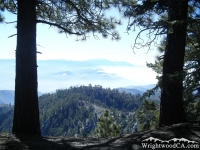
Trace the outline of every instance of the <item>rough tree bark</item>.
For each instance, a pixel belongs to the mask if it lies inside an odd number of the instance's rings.
[[[178,72],[179,72],[183,71],[184,59],[185,48],[186,42],[186,32],[187,24],[186,24],[188,8],[188,0],[171,0],[169,4],[168,16],[168,20],[171,21],[183,21],[183,23],[175,23],[172,27],[172,33],[168,33],[167,38],[167,45],[165,51],[164,57],[163,72],[162,87],[161,91],[160,118],[160,123],[159,121],[160,126],[166,126],[178,123],[185,122],[186,118],[183,107],[183,96],[182,98],[183,92],[183,87],[182,82],[183,84],[183,78],[181,77],[175,78],[171,78],[170,75],[174,75]]]
[[[14,115],[12,132],[15,134],[24,134],[37,135],[41,135],[40,129],[39,116],[38,102],[37,85],[37,73],[36,50],[36,0],[18,0],[17,28],[17,37],[16,60],[16,67],[15,90],[15,94]]]

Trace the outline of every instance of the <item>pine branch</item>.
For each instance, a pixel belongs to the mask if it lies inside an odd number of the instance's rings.
[[[82,35],[85,33],[73,32],[72,32],[60,25],[55,23],[47,22],[49,21],[40,20],[36,20],[36,23],[42,23],[47,24],[51,26],[54,26],[58,28],[63,30],[65,33],[78,35]]]
[[[17,10],[18,7],[17,6],[15,2],[13,1],[15,0],[12,0],[12,4],[13,3],[16,10]]]
[[[90,25],[92,25],[91,21],[90,21],[87,19],[81,16],[81,14],[80,10],[74,3],[69,0],[62,0],[65,2],[70,5],[75,9],[78,16],[78,17],[86,22]]]

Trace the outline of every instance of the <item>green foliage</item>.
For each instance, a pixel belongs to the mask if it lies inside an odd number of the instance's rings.
[[[134,111],[136,111],[142,103],[140,95],[134,95],[130,94],[122,93],[115,89],[111,90],[110,88],[103,88],[97,85],[96,86],[88,85],[90,86],[71,87],[67,89],[63,90],[57,90],[56,93],[50,94],[45,94],[39,97],[40,118],[42,135],[49,136],[55,136],[62,135],[70,137],[71,136],[87,137],[91,132],[95,133],[94,132],[95,127],[98,120],[98,115],[102,114],[104,109],[110,109],[115,119],[117,124],[121,124],[124,130],[122,132],[124,133],[127,128],[132,131],[133,126],[136,121],[134,114]]]
[[[103,114],[104,115],[101,115],[98,119],[97,125],[95,131],[96,131],[96,135],[99,137],[107,138],[108,137],[115,137],[115,136],[119,135],[120,131],[120,125],[116,125],[116,123],[114,123],[114,116],[112,116],[109,114],[109,110],[105,110]]]
[[[2,14],[1,13],[0,11],[0,22],[1,24],[4,20],[4,18]]]
[[[6,105],[1,104],[0,107],[0,133],[5,133],[3,134],[7,133],[11,133],[12,124],[13,118],[13,110],[14,110],[12,106]]]
[[[158,106],[154,101],[150,100],[144,100],[143,104],[142,105],[139,109],[137,113],[137,116],[138,120],[140,123],[139,131],[143,131],[147,130],[154,129],[157,127],[158,127],[159,115],[159,111]]]
[[[106,39],[109,35],[113,40],[119,40],[120,38],[118,33],[115,29],[117,25],[121,23],[112,16],[106,15],[107,10],[111,7],[108,1],[94,0],[96,1],[90,0],[45,0],[47,1],[41,0],[37,0],[36,8],[37,14],[37,18],[36,23],[40,23],[50,25],[48,26],[57,28],[59,33],[64,33],[68,35],[73,35],[73,34],[77,36],[77,40],[85,40],[89,37],[88,33],[92,33],[94,38],[98,38],[99,34]],[[5,11],[5,9],[12,13],[17,14],[17,4],[18,6],[17,0],[1,0],[0,5]]]
[[[5,11],[6,10],[12,13],[17,14],[16,0],[0,0],[0,11]]]
[[[4,6],[3,0],[0,0],[0,23],[1,23],[4,21],[4,17],[3,17],[2,13],[5,9],[5,4]]]

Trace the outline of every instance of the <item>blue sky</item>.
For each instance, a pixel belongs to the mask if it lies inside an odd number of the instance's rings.
[[[109,39],[103,39],[99,34],[99,40],[93,39],[92,35],[85,41],[76,41],[76,36],[68,36],[67,38],[65,34],[59,34],[56,28],[51,28],[47,25],[39,24],[37,26],[37,41],[38,47],[38,51],[42,51],[42,54],[38,54],[38,60],[45,59],[62,59],[79,60],[83,60],[99,58],[105,58],[111,60],[123,61],[130,62],[137,65],[145,66],[147,60],[149,62],[153,62],[157,53],[156,48],[150,51],[146,54],[147,50],[146,48],[136,49],[134,54],[131,48],[134,42],[136,35],[139,30],[137,30],[134,32],[130,31],[127,35],[126,30],[127,20],[122,20],[123,25],[117,28],[121,36],[121,40],[117,42],[118,41],[112,41],[108,38]],[[7,37],[11,35],[16,34],[15,24],[8,24],[2,23],[4,24],[0,24],[0,29],[1,33],[0,36],[0,42],[3,43],[3,48],[1,45],[1,51],[3,51],[0,56],[0,59],[6,59],[15,58],[16,36],[9,38]],[[9,22],[16,21],[16,16],[6,12],[4,14],[5,18],[5,22]]]
[[[146,62],[155,62],[155,57],[158,53],[155,46],[154,48],[146,54],[147,48],[136,49],[134,54],[131,47],[139,30],[133,32],[131,31],[127,35],[126,30],[127,20],[122,20],[123,25],[116,28],[119,32],[121,37],[121,41],[111,41],[110,38],[104,39],[99,35],[100,40],[97,40],[91,36],[85,41],[76,41],[76,36],[68,36],[67,38],[65,34],[59,34],[55,28],[51,28],[47,25],[39,24],[37,26],[37,45],[41,45],[36,48],[43,54],[38,54],[37,57],[38,60],[52,60],[57,59],[76,60],[80,60],[97,59],[101,58],[106,59],[113,61],[121,61],[128,62],[136,66],[141,67],[141,73],[140,70],[136,77],[146,73],[148,74],[148,83],[156,83],[155,76],[157,75],[150,69],[146,67]],[[9,38],[7,37],[11,35],[16,34],[15,24],[10,24],[2,23],[0,26],[0,41],[1,45],[0,54],[1,52],[0,59],[15,59],[16,40],[16,36]],[[133,77],[132,73],[136,74],[129,68],[124,67],[118,68],[114,67],[106,68],[105,66],[104,70],[109,73],[114,73],[127,78],[131,78]],[[16,16],[6,12],[4,14],[5,18],[5,22],[9,22],[16,21]],[[145,39],[145,36],[142,37]]]

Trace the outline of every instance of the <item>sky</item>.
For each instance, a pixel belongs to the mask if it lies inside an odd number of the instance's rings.
[[[91,36],[85,41],[76,41],[76,36],[67,36],[64,34],[59,34],[55,28],[51,28],[47,25],[39,24],[37,26],[37,51],[39,51],[43,54],[37,54],[37,60],[51,60],[58,59],[75,60],[79,60],[99,59],[99,58],[103,59],[107,59],[113,61],[121,61],[128,62],[132,64],[146,69],[146,72],[148,72],[148,83],[156,84],[156,74],[150,69],[146,67],[146,62],[150,63],[151,62],[153,63],[157,54],[158,54],[157,47],[153,47],[153,49],[148,52],[147,48],[135,49],[133,54],[133,49],[131,48],[133,44],[137,34],[139,30],[134,31],[130,31],[129,34],[126,31],[127,20],[124,19],[121,26],[117,27],[117,29],[122,39],[118,41],[113,41],[109,38],[105,39],[100,35],[98,40]],[[16,36],[9,38],[8,37],[16,33],[15,24],[10,24],[2,23],[0,26],[0,41],[1,45],[0,52],[0,59],[15,59],[16,40]],[[113,71],[117,74],[131,77],[131,70],[123,68],[119,69],[112,68],[114,69],[107,69],[108,73]],[[16,21],[16,16],[7,12],[4,12],[5,22],[11,22]],[[143,38],[145,41],[145,34],[143,34]],[[116,13],[111,15],[117,15]],[[145,73],[145,70],[142,71]],[[140,76],[140,74],[137,75]]]

